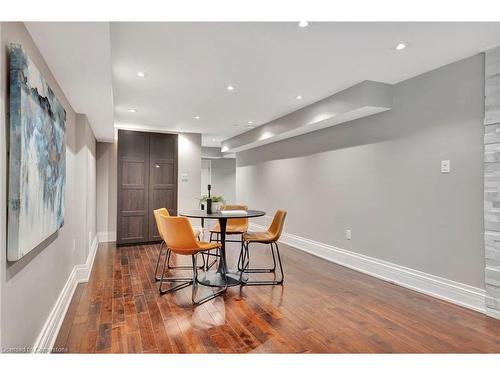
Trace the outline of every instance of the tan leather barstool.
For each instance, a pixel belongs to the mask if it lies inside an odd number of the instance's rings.
[[[226,233],[228,235],[240,234],[241,236],[248,231],[248,218],[233,218],[227,220]],[[223,210],[246,210],[249,208],[245,205],[225,205]],[[220,226],[218,222],[214,225],[214,228],[210,230],[210,241],[212,241],[212,234],[220,235]]]
[[[160,224],[160,215],[166,216],[170,216],[169,211],[165,208],[160,208],[153,211],[157,227],[160,237],[162,240],[159,251],[156,264],[155,273],[155,281],[160,281],[160,276],[158,276],[158,270],[162,252],[165,244],[165,238],[162,232]],[[170,258],[171,252],[167,249],[166,255],[167,259],[167,269],[191,269],[191,266],[170,266]],[[195,233],[196,237],[200,240],[200,231],[196,230]],[[200,268],[205,266],[203,264]],[[204,262],[204,257],[203,260]]]
[[[271,224],[268,230],[264,232],[248,232],[243,235],[243,244],[242,253],[240,254],[239,267],[243,274],[258,273],[275,273],[276,269],[276,255],[278,259],[281,275],[280,279],[260,281],[245,281],[242,275],[242,282],[246,285],[273,285],[282,284],[284,280],[284,274],[278,245],[278,241],[281,235],[283,228],[286,215],[286,211],[278,210],[275,215]],[[249,243],[254,243],[269,244],[271,248],[271,252],[273,259],[273,267],[268,269],[262,268],[249,268]]]
[[[226,235],[240,235],[242,239],[238,241],[226,239],[226,243],[229,242],[241,242],[242,247],[243,249],[243,234],[248,231],[248,218],[236,218],[232,219],[228,219],[226,229]],[[212,242],[214,233],[216,235],[216,242],[220,241],[220,231],[221,233],[219,222],[217,222],[214,227],[214,228],[210,230],[210,237],[209,241]],[[248,207],[245,205],[225,205],[223,210],[248,210]],[[207,254],[207,260],[208,268],[212,267],[216,260],[211,265],[208,258],[211,254]]]
[[[196,262],[196,255],[203,252],[220,248],[222,244],[198,241],[188,218],[184,217],[175,217],[160,215],[160,227],[165,239],[166,249],[179,255],[192,256],[192,266],[193,274],[192,278],[164,277],[167,260],[167,256],[165,259],[159,288],[160,294],[164,294],[178,290],[192,284],[193,285],[192,296],[192,302],[195,307],[218,296],[227,290],[227,279],[225,279],[225,285],[223,289],[211,295],[205,297],[200,300],[196,300],[195,296],[198,284],[197,276],[198,268]],[[180,282],[180,284],[171,287],[167,289],[162,289],[163,282]],[[227,269],[222,259],[223,274],[226,275]]]

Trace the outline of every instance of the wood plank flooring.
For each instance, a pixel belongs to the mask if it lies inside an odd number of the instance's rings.
[[[194,309],[190,306],[191,286],[172,294],[160,296],[153,275],[159,245],[148,245],[117,248],[113,243],[99,245],[89,283],[78,285],[54,346],[72,353],[415,353],[426,352],[443,353],[452,352],[459,353],[500,352],[500,322],[484,315],[380,280],[309,255],[285,245],[280,245],[285,271],[285,284],[281,286],[257,286],[229,289],[224,297],[219,297]],[[272,260],[265,245],[255,245],[251,250],[252,267],[267,264]],[[238,256],[238,245],[232,242],[228,249],[229,264],[235,264]],[[211,289],[200,287],[200,292],[209,293]],[[174,261],[188,262],[188,257]]]

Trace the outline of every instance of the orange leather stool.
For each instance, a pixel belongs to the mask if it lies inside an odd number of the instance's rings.
[[[243,234],[248,231],[248,218],[236,218],[232,219],[228,219],[226,229],[226,235],[241,235],[241,240],[237,241],[230,240],[226,239],[226,242],[241,242],[243,249]],[[214,227],[214,228],[210,230],[210,237],[209,241],[212,242],[214,233],[216,236],[216,242],[220,241],[220,226],[218,221]],[[248,207],[245,205],[225,205],[223,210],[248,210]],[[208,268],[212,267],[216,261],[214,261],[211,265],[208,261],[208,257],[211,255],[208,253],[207,260]]]
[[[160,215],[167,216],[171,216],[166,208],[160,208],[153,211],[158,231],[162,240],[160,247],[156,264],[155,273],[155,281],[160,281],[160,276],[158,276],[158,270],[162,252],[165,244],[165,238],[161,230],[160,223]],[[167,249],[166,255],[167,259],[167,269],[192,269],[188,266],[170,266],[170,258],[171,252]],[[201,231],[196,230],[195,232],[196,238],[200,238]],[[205,266],[203,264],[200,268]],[[204,257],[203,260],[205,263]]]
[[[167,261],[167,257],[165,257],[162,274],[159,287],[160,295],[178,290],[192,284],[193,285],[192,294],[192,304],[196,306],[208,301],[224,293],[227,289],[227,279],[223,289],[200,300],[195,299],[198,283],[197,277],[198,269],[196,262],[196,258],[197,254],[211,250],[218,249],[222,246],[218,243],[213,243],[198,241],[194,231],[188,218],[184,217],[174,217],[163,215],[159,215],[160,227],[165,240],[166,249],[179,255],[192,256],[192,264],[193,274],[192,278],[164,277]],[[171,287],[167,289],[162,289],[163,282],[180,282],[180,284]],[[224,275],[227,271],[226,264],[222,264],[224,271]]]
[[[239,260],[238,267],[242,273],[250,274],[251,273],[275,273],[276,269],[276,257],[277,255],[281,275],[279,279],[259,281],[248,281],[242,280],[245,285],[273,285],[282,284],[284,280],[284,274],[278,245],[278,241],[281,235],[283,228],[286,215],[286,211],[278,210],[275,215],[271,224],[268,230],[264,232],[248,232],[243,235],[243,245]],[[269,244],[271,248],[271,252],[273,259],[273,267],[268,269],[262,268],[249,268],[249,247],[250,243],[254,243]]]

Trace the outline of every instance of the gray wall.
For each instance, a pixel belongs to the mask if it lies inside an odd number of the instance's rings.
[[[75,230],[75,236],[77,243],[77,248],[83,249],[76,263],[81,264],[85,263],[91,247],[96,235],[96,142],[94,134],[86,115],[82,114],[76,114],[76,164],[78,167],[76,170],[76,179],[78,182],[75,187],[76,191],[76,196],[80,198],[75,202],[76,216],[77,220]]]
[[[12,42],[20,43],[44,77],[67,112],[66,131],[66,180],[65,203],[65,222],[63,227],[41,245],[17,262],[7,264],[5,247],[6,243],[6,206],[7,152],[8,148],[7,133],[8,122],[4,110],[1,117],[0,136],[0,183],[1,189],[0,200],[1,214],[0,237],[2,248],[0,255],[0,278],[1,340],[2,348],[32,346],[38,336],[66,281],[74,266],[84,262],[89,250],[87,243],[88,232],[95,233],[95,226],[91,221],[96,212],[91,190],[85,197],[85,207],[81,206],[80,185],[89,190],[96,189],[92,181],[93,155],[95,151],[95,140],[85,117],[79,118],[77,126],[77,117],[22,23],[2,23],[1,25],[1,62],[0,89],[3,107],[8,105],[6,96],[7,88],[7,43]]]
[[[117,199],[117,143],[111,143],[97,142],[97,230],[101,241],[116,241],[116,221]]]
[[[483,55],[477,55],[397,84],[394,88],[394,108],[390,111],[243,152],[237,154],[237,201],[247,203],[253,208],[266,210],[271,216],[278,207],[289,211],[285,231],[289,233],[484,289],[483,212],[483,166],[484,66]],[[451,159],[451,174],[440,174],[440,162],[444,159]],[[352,229],[352,241],[345,238],[345,229]]]
[[[236,160],[231,158],[226,159],[222,158],[220,159],[211,159],[211,181],[213,192],[213,194],[219,195],[223,195],[228,204],[234,204],[238,203],[236,200]]]

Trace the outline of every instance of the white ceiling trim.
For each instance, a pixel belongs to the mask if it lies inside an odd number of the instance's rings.
[[[393,85],[371,81],[365,81],[315,103],[242,134],[229,139],[222,143],[221,152],[239,152],[281,140],[312,132],[318,130],[392,109],[393,103]]]

